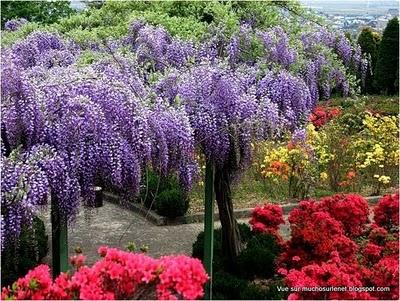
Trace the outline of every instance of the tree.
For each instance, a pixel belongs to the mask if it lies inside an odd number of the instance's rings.
[[[372,29],[366,26],[361,32],[358,38],[357,42],[361,48],[362,54],[370,58],[370,62],[368,68],[365,80],[365,84],[363,90],[364,93],[373,93],[377,92],[375,87],[373,86],[373,82],[376,64],[377,59],[378,55],[378,50],[380,41],[380,37],[379,33],[372,31]]]
[[[398,92],[398,84],[396,88],[396,81],[398,77],[399,59],[399,25],[398,18],[392,18],[388,23],[383,33],[382,40],[380,44],[376,68],[375,80],[379,90],[388,95],[392,95]]]
[[[72,14],[74,11],[70,6],[69,1],[17,1],[1,1],[1,28],[4,28],[4,25],[8,20],[20,18],[24,18],[32,22],[45,23],[47,24],[56,22],[59,18],[66,17]]]
[[[91,8],[99,9],[100,8],[105,4],[105,0],[82,0],[84,1],[80,1],[85,4],[86,7]]]

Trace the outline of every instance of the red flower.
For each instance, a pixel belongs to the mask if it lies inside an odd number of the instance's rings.
[[[2,288],[2,298],[29,299],[70,299],[95,300],[132,299],[194,299],[201,298],[203,294],[203,286],[208,278],[200,261],[186,256],[166,256],[159,259],[154,259],[143,254],[139,254],[101,247],[98,252],[104,257],[91,267],[83,266],[84,259],[83,255],[73,256],[72,261],[80,268],[72,275],[63,273],[52,282],[48,266],[44,265],[39,266],[28,273],[24,278],[20,278],[16,283],[16,289]]]
[[[335,118],[341,114],[341,112],[340,108],[336,107],[329,108],[324,106],[318,105],[311,114],[309,119],[317,129],[322,126],[326,124],[329,121]]]
[[[382,250],[384,249],[384,248],[373,243],[369,243],[365,246],[363,254],[370,263],[376,263],[381,257]]]
[[[284,224],[285,222],[283,219],[283,212],[281,207],[277,205],[271,204],[266,204],[264,205],[255,207],[252,212],[250,222],[249,222],[252,226],[252,231],[259,233],[266,233],[277,234],[278,229],[280,224]]]
[[[374,219],[376,224],[388,230],[394,227],[399,227],[399,194],[397,193],[392,195],[387,195],[380,199],[374,210]]]
[[[369,221],[369,209],[367,201],[362,197],[358,195],[354,194],[339,194],[329,197],[321,198],[320,202],[320,206],[321,210],[327,211],[333,217],[337,220],[341,222],[344,228],[346,234],[348,234],[351,236],[356,236],[361,234],[365,229],[366,225]]]

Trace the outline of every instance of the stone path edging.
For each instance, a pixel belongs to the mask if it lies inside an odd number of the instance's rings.
[[[137,213],[144,217],[149,221],[158,226],[173,225],[184,224],[199,223],[203,222],[204,218],[204,213],[198,213],[187,215],[173,219],[158,215],[155,211],[149,209],[140,204],[136,203],[129,202],[122,199],[117,195],[107,192],[103,192],[104,200],[105,200],[111,203],[119,205],[127,209]],[[234,214],[237,219],[246,218],[250,218],[253,208],[234,209]],[[298,203],[290,203],[281,205],[284,215],[286,215],[298,205]],[[375,205],[382,196],[373,196],[371,197],[364,197],[370,205]],[[214,220],[217,221],[219,220],[218,212],[214,212]]]

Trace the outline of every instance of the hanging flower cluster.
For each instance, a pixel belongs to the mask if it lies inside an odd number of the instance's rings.
[[[100,247],[98,251],[103,258],[90,267],[84,265],[85,256],[81,254],[71,257],[71,263],[77,270],[73,273],[63,273],[52,282],[49,267],[45,265],[41,265],[32,270],[24,277],[19,279],[10,287],[3,287],[1,299],[13,299],[18,300],[35,299],[58,300],[117,300],[148,299],[171,300],[194,300],[203,297],[203,287],[208,278],[200,261],[186,256],[166,256],[159,259],[154,259],[143,254],[133,253],[105,247]]]
[[[4,29],[8,31],[14,31],[18,30],[21,26],[29,22],[24,18],[20,18],[18,19],[12,19],[7,21],[4,25]]]
[[[52,193],[52,197],[60,201],[60,212],[65,216],[72,218],[76,213],[78,206],[80,187],[78,182],[75,178],[71,177],[70,171],[61,157],[57,155],[55,149],[47,145],[38,145],[33,147],[28,153],[19,153],[15,151],[8,157],[2,157],[1,162],[2,169],[7,175],[2,182],[1,193],[1,197],[2,215],[1,219],[2,239],[2,248],[8,244],[17,241],[21,230],[22,225],[30,225],[34,215],[40,207],[47,204],[50,192]]]

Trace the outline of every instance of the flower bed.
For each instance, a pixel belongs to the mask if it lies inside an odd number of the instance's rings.
[[[367,202],[361,196],[349,194],[323,198],[318,201],[312,200],[304,200],[289,214],[289,221],[291,232],[291,239],[284,242],[276,230],[281,221],[282,214],[278,206],[269,204],[256,208],[253,212],[251,223],[255,232],[273,233],[281,241],[284,250],[280,255],[276,263],[277,272],[283,276],[284,283],[292,289],[287,298],[294,299],[391,299],[399,300],[399,260],[398,256],[399,246],[399,194],[387,195],[380,200],[373,210],[374,214],[374,221],[370,224],[369,217],[370,213]],[[375,290],[351,290],[350,287],[375,287]],[[341,287],[345,289],[328,290],[323,287]],[[386,291],[377,291],[377,287],[387,287]]]
[[[67,300],[88,300],[155,299],[167,300],[187,299],[191,300],[201,298],[203,294],[203,286],[208,278],[200,261],[186,256],[166,256],[159,259],[154,259],[143,254],[127,252],[112,248],[100,247],[98,251],[103,258],[90,267],[84,265],[85,257],[81,254],[76,255],[71,258],[71,263],[76,269],[74,273],[63,273],[52,282],[48,265],[41,265],[32,270],[24,277],[15,282],[11,287],[3,288],[2,293],[2,299],[11,299],[24,300],[28,299]]]

